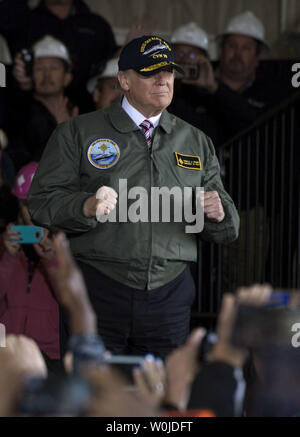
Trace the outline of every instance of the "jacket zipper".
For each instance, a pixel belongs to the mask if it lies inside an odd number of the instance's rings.
[[[151,197],[152,193],[151,193],[153,182],[153,167],[154,163],[153,156],[153,146],[155,130],[154,130],[152,134],[151,145],[151,149],[149,150],[150,176],[150,216],[151,214],[151,204],[152,200]],[[153,241],[153,232],[151,219],[149,220],[150,226],[150,255],[148,268],[147,283],[146,289],[148,290],[149,283],[151,282],[150,279],[150,273],[152,262]]]

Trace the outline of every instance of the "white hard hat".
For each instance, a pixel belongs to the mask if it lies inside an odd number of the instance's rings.
[[[208,52],[208,46],[209,42],[207,33],[203,30],[196,24],[196,23],[192,22],[180,27],[176,30],[174,32],[171,37],[171,42],[174,44],[185,44],[194,46],[202,49]]]
[[[59,40],[49,35],[47,35],[33,45],[33,49],[35,58],[55,57],[61,59],[65,61],[71,66],[71,61],[69,53],[65,45]]]
[[[99,79],[104,78],[113,77],[117,77],[119,69],[118,66],[118,58],[113,58],[107,62],[106,66],[102,73],[98,75],[93,77],[88,81],[87,85],[87,89],[90,94],[92,94],[96,86]]]
[[[12,63],[12,59],[10,51],[6,41],[2,36],[1,34],[0,36],[0,61],[7,65],[11,65]]]
[[[269,48],[265,41],[265,29],[263,24],[251,11],[247,11],[231,19],[226,28],[225,32],[222,34],[217,36],[217,42],[222,42],[224,36],[231,34],[238,34],[248,36],[253,38],[259,41],[262,45],[263,49],[265,52],[269,50]]]

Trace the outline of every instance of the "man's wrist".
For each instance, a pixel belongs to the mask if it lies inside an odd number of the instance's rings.
[[[80,295],[74,299],[66,306],[66,310],[68,311],[70,319],[71,331],[72,334],[79,334],[84,333],[93,334],[97,333],[97,319],[93,309],[86,295]]]
[[[90,303],[86,295],[82,294],[77,296],[69,301],[69,302],[66,309],[70,312],[73,313],[78,313],[90,311],[93,311]]]
[[[94,216],[91,212],[91,207],[90,205],[93,198],[94,197],[90,197],[84,202],[83,207],[83,213],[86,218],[93,218]]]
[[[97,334],[97,326],[96,317],[91,307],[86,307],[79,310],[79,306],[76,311],[74,308],[69,312],[70,322],[71,334],[74,335],[86,333],[87,334]]]

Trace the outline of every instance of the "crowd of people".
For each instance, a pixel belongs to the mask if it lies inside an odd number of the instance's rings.
[[[61,233],[54,236],[53,243],[56,253],[56,265],[51,272],[52,280],[56,282],[55,295],[57,300],[67,311],[71,335],[64,359],[64,367],[59,374],[48,369],[41,350],[35,341],[22,335],[6,335],[6,347],[0,348],[0,416],[24,417],[33,416],[138,417],[264,417],[299,417],[298,370],[299,354],[297,349],[292,349],[289,343],[290,330],[287,323],[299,315],[299,294],[295,293],[283,297],[268,286],[256,286],[238,289],[236,295],[224,295],[215,333],[208,332],[203,328],[198,328],[191,332],[185,344],[168,355],[165,362],[149,354],[133,368],[131,374],[113,366],[110,355],[97,332],[96,316],[90,303],[82,275],[71,255],[66,237]],[[270,327],[270,317],[275,323]]]
[[[263,56],[268,50],[263,23],[249,10],[232,18],[223,32],[216,39],[220,54],[218,62],[210,60],[209,35],[194,22],[180,27],[170,35],[170,43],[154,35],[148,23],[134,24],[122,48],[117,45],[112,28],[104,18],[91,12],[83,0],[41,0],[36,8],[30,9],[26,2],[3,0],[0,4],[0,34],[6,39],[13,62],[7,69],[7,85],[0,93],[0,320],[6,329],[6,347],[0,348],[0,416],[182,416],[219,417],[299,415],[297,388],[297,352],[290,345],[289,333],[283,328],[298,312],[298,295],[290,294],[286,305],[280,302],[273,313],[267,305],[274,294],[269,286],[257,286],[224,296],[215,334],[199,327],[188,336],[190,308],[196,292],[187,265],[196,260],[196,241],[177,228],[156,226],[156,236],[148,235],[149,227],[113,227],[99,223],[99,207],[103,218],[114,210],[118,201],[118,178],[132,178],[132,185],[148,187],[150,174],[159,186],[175,184],[197,186],[198,172],[206,169],[202,181],[205,188],[203,208],[205,217],[203,240],[226,244],[237,239],[239,220],[235,206],[223,186],[217,159],[218,149],[228,140],[254,123],[270,108],[289,96],[293,89],[289,83],[270,81],[261,66]],[[129,378],[112,364],[111,353],[143,356]],[[18,226],[40,225],[44,235],[35,244],[21,244]],[[268,335],[267,317],[271,317],[282,335]],[[248,324],[238,340],[235,335],[242,314]],[[148,239],[153,243],[151,255],[147,255]],[[176,157],[176,172],[171,163],[171,153]],[[148,174],[148,151],[153,162]],[[117,165],[122,153],[123,167]]]

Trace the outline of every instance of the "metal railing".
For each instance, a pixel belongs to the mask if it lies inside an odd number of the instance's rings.
[[[234,292],[237,287],[258,283],[270,283],[275,288],[299,288],[300,278],[300,258],[298,252],[300,241],[300,215],[299,211],[300,199],[300,122],[300,93],[298,92],[277,107],[268,112],[252,126],[229,141],[219,149],[218,154],[225,187],[233,199],[240,215],[241,223],[239,239],[231,245],[221,246],[200,242],[197,271],[198,293],[194,309],[198,316],[214,318],[219,309],[223,292]]]

